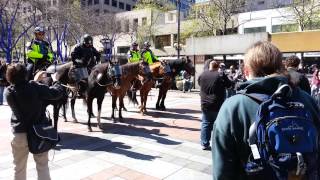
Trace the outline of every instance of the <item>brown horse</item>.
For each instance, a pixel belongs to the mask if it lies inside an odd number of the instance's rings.
[[[170,67],[166,61],[158,61],[160,62],[156,62],[149,66],[153,77],[155,79],[163,78],[165,82],[166,81],[171,79],[170,73],[171,73]],[[154,88],[154,81],[149,81],[141,86],[139,90],[140,90],[140,96],[141,104],[139,108],[141,113],[143,114],[147,112],[146,107],[146,106],[148,95],[148,94],[153,86]],[[129,99],[131,100],[130,97],[129,95]],[[132,101],[134,101],[133,99]]]
[[[107,86],[107,90],[109,91],[112,96],[112,113],[111,118],[115,123],[116,121],[114,116],[114,112],[116,107],[116,102],[119,97],[119,109],[118,107],[119,113],[119,120],[121,123],[123,119],[122,114],[122,110],[124,106],[123,99],[131,85],[131,83],[134,79],[138,78],[142,81],[142,85],[149,82],[152,78],[152,77],[149,65],[144,61],[139,61],[141,62],[126,64],[121,66],[122,72],[120,89],[117,89],[112,86]]]
[[[186,59],[182,58],[184,59],[174,60],[169,60],[167,63],[169,64],[171,71],[171,78],[168,78],[164,79],[159,88],[159,93],[156,105],[156,109],[161,110],[166,110],[164,103],[166,96],[166,95],[172,84],[172,79],[179,74],[180,71],[184,70],[190,74],[193,75],[195,74],[195,69],[193,64],[190,59]]]

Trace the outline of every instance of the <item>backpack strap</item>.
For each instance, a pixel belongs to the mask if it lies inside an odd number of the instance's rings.
[[[237,94],[241,94],[246,96],[250,98],[259,104],[260,104],[265,101],[269,99],[270,97],[270,95],[257,93],[252,93],[240,92]]]

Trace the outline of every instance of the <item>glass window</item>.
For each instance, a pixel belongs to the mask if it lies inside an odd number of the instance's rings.
[[[88,0],[88,6],[92,5],[93,1],[92,0]]]
[[[117,0],[112,0],[112,5],[113,7],[117,7]]]
[[[110,0],[104,0],[104,4],[109,5],[110,4]]]
[[[164,47],[165,46],[171,46],[171,35],[162,35],[160,36],[156,36],[155,39],[155,48],[160,49]]]
[[[142,20],[142,25],[146,25],[147,23],[147,17],[143,17]]]
[[[283,32],[289,32],[298,31],[298,25],[296,24],[283,24],[281,25],[273,25],[272,28],[272,33]]]
[[[245,28],[244,31],[245,34],[251,33],[266,32],[266,26],[262,27],[258,27],[250,28]]]
[[[120,9],[124,9],[124,3],[123,2],[119,2],[119,7]]]
[[[95,4],[99,4],[99,0],[94,0],[94,4],[97,5]]]
[[[138,19],[134,19],[133,22],[133,30],[136,31],[138,26]]]
[[[127,4],[126,5],[126,9],[127,11],[131,11],[131,5]]]

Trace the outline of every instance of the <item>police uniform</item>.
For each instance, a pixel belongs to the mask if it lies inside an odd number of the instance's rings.
[[[141,58],[141,54],[140,54],[139,50],[130,50],[128,53],[128,62],[130,63],[139,62]]]

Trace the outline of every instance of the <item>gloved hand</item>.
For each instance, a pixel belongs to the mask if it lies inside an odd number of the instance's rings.
[[[43,61],[47,61],[48,57],[49,58],[47,54],[43,54],[43,58],[42,59]]]

